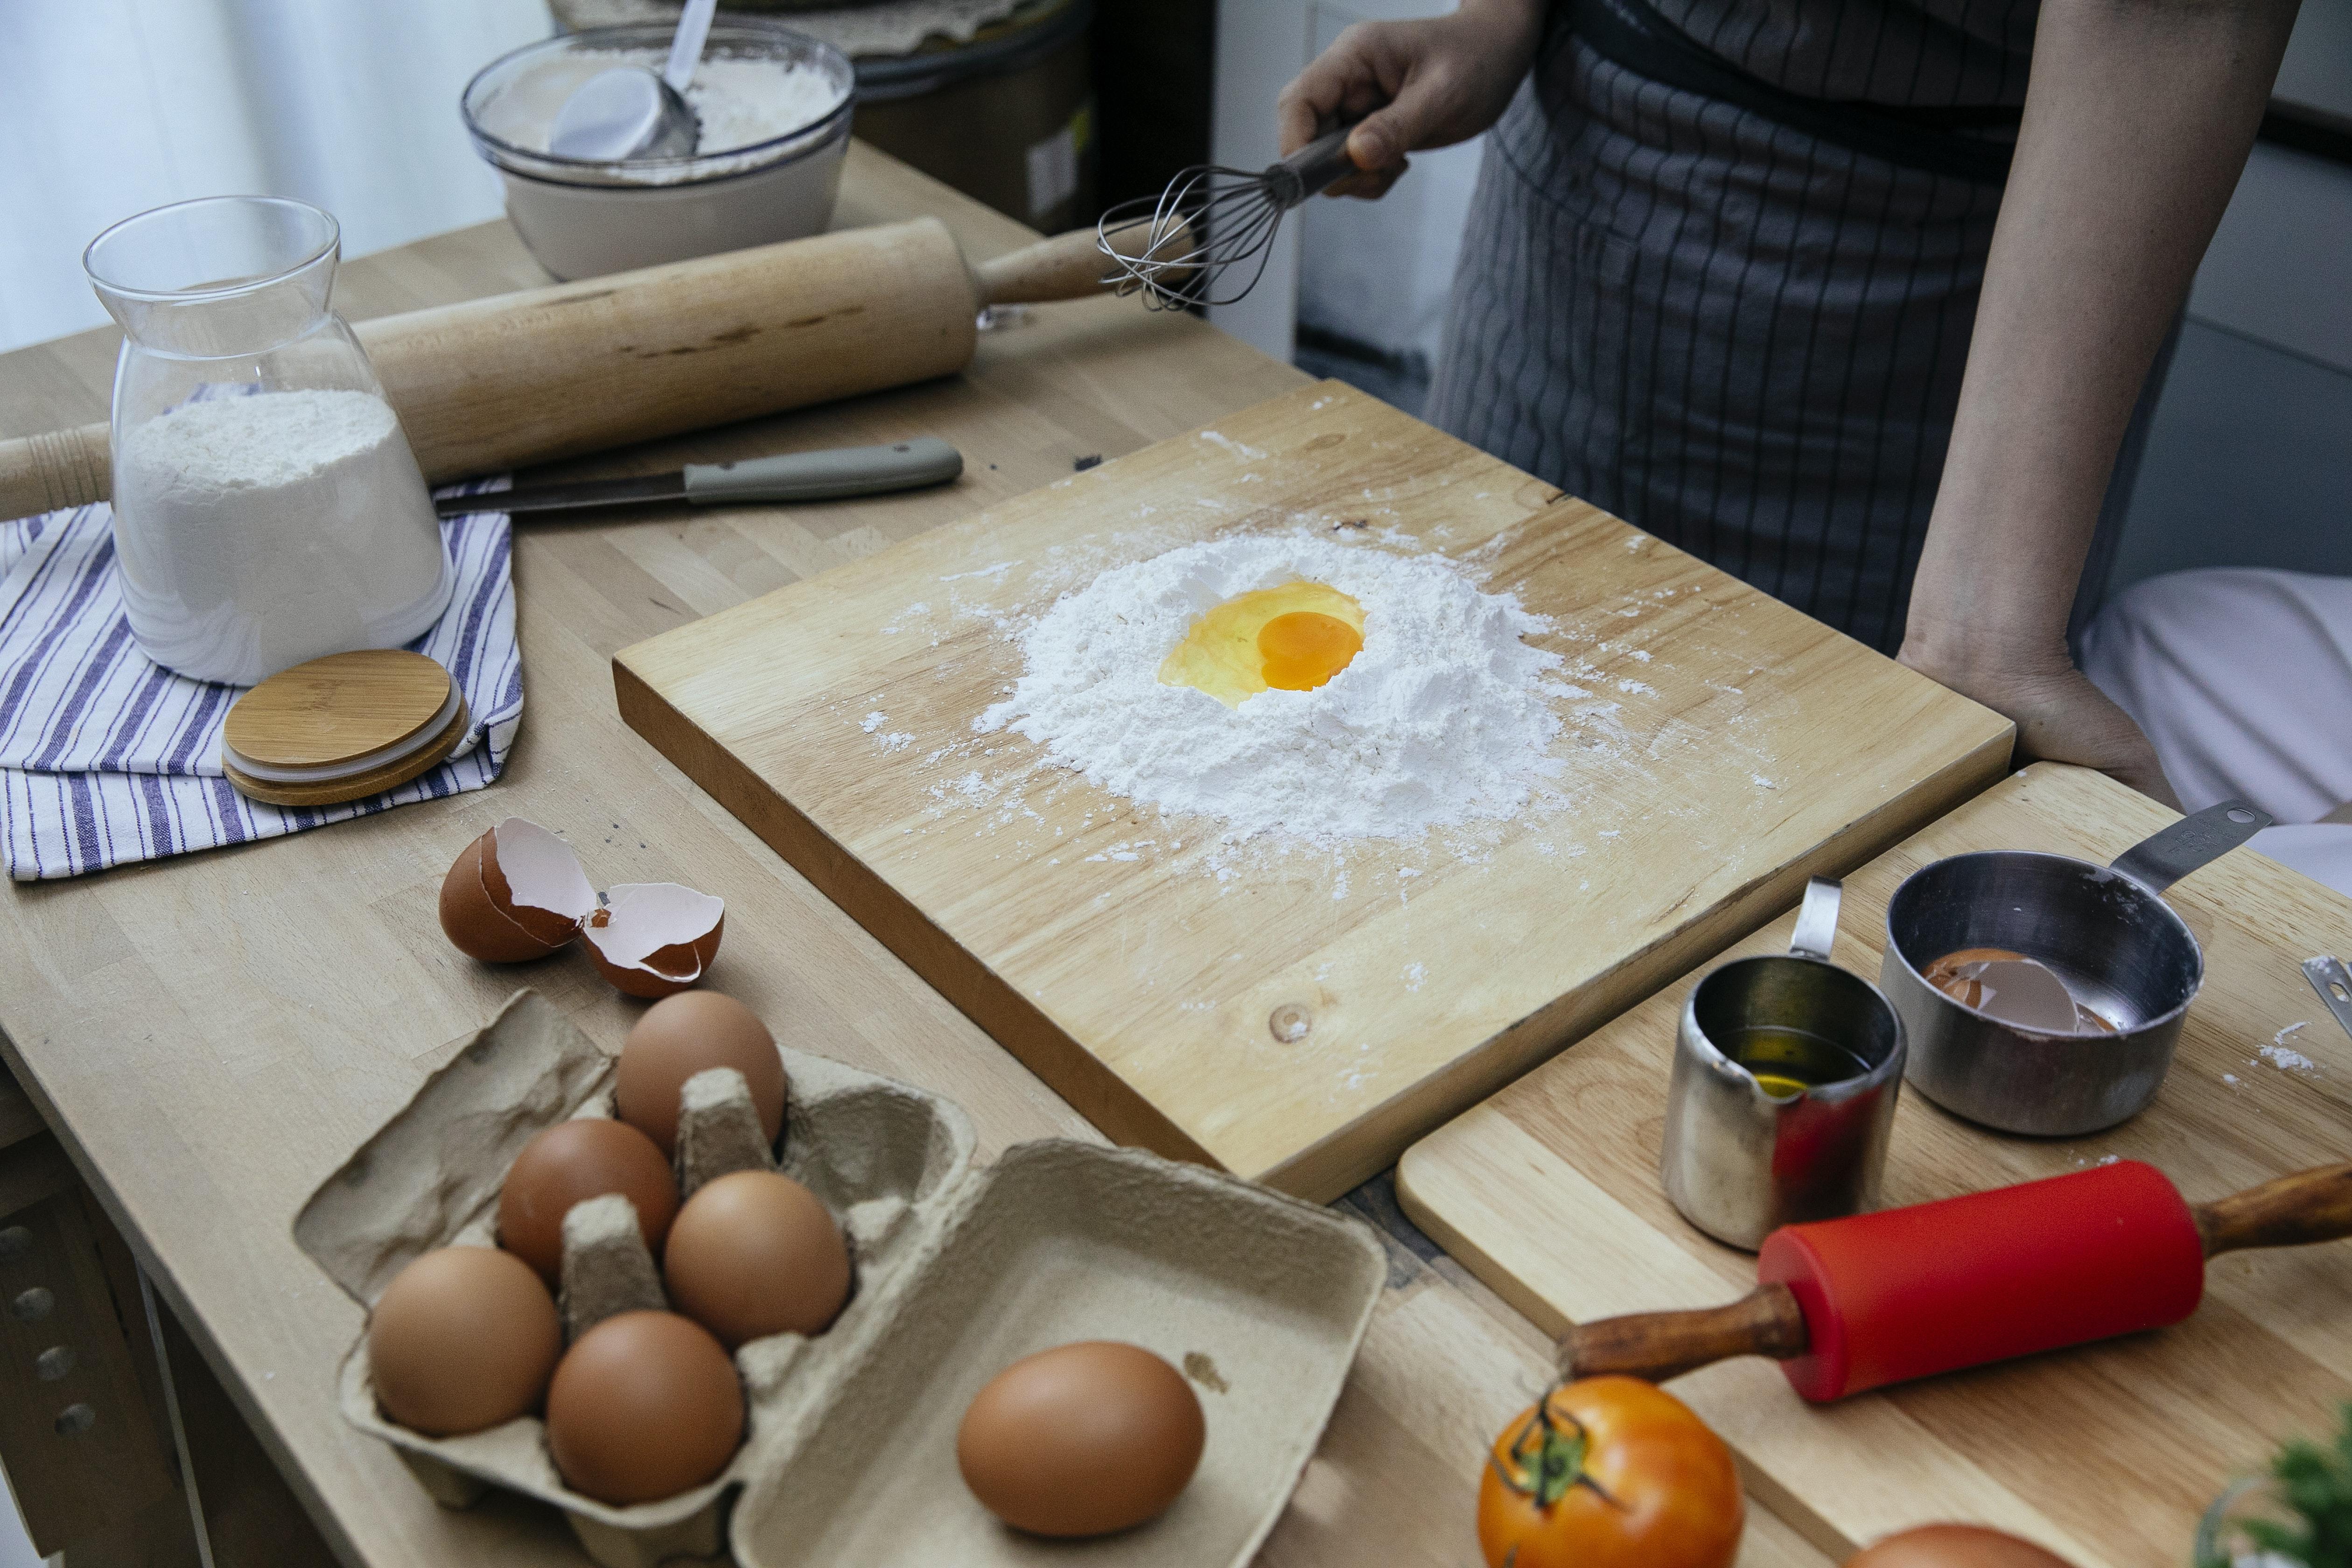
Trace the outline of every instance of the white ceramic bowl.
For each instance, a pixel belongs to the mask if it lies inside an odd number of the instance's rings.
[[[532,144],[571,89],[623,56],[658,69],[669,42],[667,26],[615,26],[562,36],[504,55],[477,74],[461,95],[461,111],[476,148],[504,181],[508,215],[541,266],[566,280],[809,236],[823,231],[830,220],[850,132],[856,78],[849,61],[829,45],[773,24],[741,19],[714,26],[704,58],[768,59],[819,70],[839,88],[839,101],[820,118],[767,141],[683,158],[612,163],[560,157]]]

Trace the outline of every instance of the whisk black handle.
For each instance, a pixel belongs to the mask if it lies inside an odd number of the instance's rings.
[[[1268,198],[1281,210],[1292,209],[1349,174],[1357,172],[1357,166],[1345,149],[1351,126],[1336,130],[1306,145],[1267,169],[1264,174]]]

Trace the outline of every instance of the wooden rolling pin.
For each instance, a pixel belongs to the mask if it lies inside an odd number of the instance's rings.
[[[952,374],[971,363],[982,307],[1081,298],[1103,289],[1105,266],[1091,229],[1069,232],[972,268],[942,222],[930,218],[852,230],[378,319],[356,328],[427,478],[436,482],[621,446]],[[108,425],[0,441],[0,519],[107,500],[110,492]]]
[[[2324,1242],[2352,1236],[2352,1163],[2289,1174],[2217,1202],[2189,1205],[2159,1171],[2138,1161],[1914,1206],[1781,1228],[1767,1237],[1759,1257],[1759,1289],[1723,1309],[1631,1315],[1575,1326],[1560,1342],[1561,1370],[1575,1378],[1617,1372],[1659,1382],[1738,1354],[1775,1358],[1801,1396],[1820,1404],[1879,1385],[2179,1322],[2200,1303],[2207,1258],[2231,1250]]]

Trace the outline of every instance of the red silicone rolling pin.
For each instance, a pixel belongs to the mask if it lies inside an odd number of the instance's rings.
[[[1757,1291],[1727,1308],[1623,1316],[1574,1327],[1560,1342],[1562,1369],[1574,1377],[1619,1373],[1661,1381],[1734,1355],[1762,1354],[1778,1360],[1799,1394],[1818,1404],[1889,1384],[2171,1324],[2189,1317],[2201,1298],[2205,1260],[2228,1250],[2325,1242],[2352,1235],[2352,1163],[2298,1172],[2217,1202],[2191,1205],[2153,1165],[2122,1162],[2041,1181],[1900,1209],[1780,1228],[1762,1243]]]

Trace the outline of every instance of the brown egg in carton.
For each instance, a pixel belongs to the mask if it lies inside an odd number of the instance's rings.
[[[463,1508],[495,1484],[562,1508],[592,1555],[609,1568],[646,1568],[673,1554],[714,1555],[723,1548],[723,1508],[788,1427],[781,1419],[824,1369],[869,1338],[877,1310],[905,1280],[918,1238],[944,1190],[971,1160],[972,1132],[955,1106],[907,1086],[780,1046],[789,1089],[781,1161],[772,1161],[746,1094],[747,1136],[730,1095],[681,1110],[682,1192],[747,1163],[772,1164],[810,1188],[843,1224],[857,1269],[852,1298],[826,1333],[811,1340],[789,1333],[747,1343],[735,1355],[752,1411],[745,1443],[714,1481],[660,1501],[620,1508],[573,1492],[555,1470],[536,1415],[458,1437],[430,1438],[393,1422],[376,1407],[362,1337],[342,1364],[339,1397],[347,1419],[392,1445],[437,1501]],[[294,1226],[297,1243],[353,1298],[370,1306],[398,1271],[420,1254],[447,1244],[493,1246],[499,1192],[517,1153],[543,1128],[573,1116],[612,1115],[614,1062],[551,1003],[522,990],[307,1203]],[[562,1303],[569,1342],[604,1318],[635,1306],[664,1305],[658,1276],[631,1210],[620,1237],[597,1237],[594,1199],[565,1215]],[[689,1081],[698,1096],[729,1078],[740,1094],[741,1075],[718,1069]]]
[[[1013,1146],[988,1167],[974,1167],[971,1128],[957,1106],[928,1092],[780,1045],[790,1090],[777,1168],[810,1188],[843,1224],[856,1266],[851,1299],[825,1333],[751,1340],[734,1353],[749,1409],[746,1440],[715,1480],[663,1500],[618,1508],[572,1491],[555,1470],[536,1415],[460,1437],[431,1438],[394,1423],[376,1407],[363,1332],[341,1366],[339,1404],[349,1422],[392,1445],[437,1501],[462,1508],[499,1486],[561,1509],[592,1557],[606,1568],[651,1568],[669,1556],[730,1553],[741,1568],[928,1561],[971,1564],[1080,1560],[1244,1564],[1272,1528],[1321,1435],[1387,1274],[1384,1252],[1361,1223],[1213,1172],[1135,1152],[1055,1139]],[[449,1244],[489,1244],[504,1172],[532,1136],[561,1120],[612,1113],[614,1063],[546,1000],[520,991],[310,1199],[294,1224],[298,1245],[362,1306],[418,1255]],[[1198,1473],[1164,1516],[1094,1542],[1024,1538],[987,1514],[957,1479],[955,1430],[974,1393],[1003,1367],[1038,1350],[1092,1338],[1135,1342],[1182,1369],[1202,1398],[1210,1433]],[[566,1215],[561,1300],[569,1340],[613,1313],[661,1303],[662,1281],[624,1197],[577,1204]],[[740,1074],[719,1068],[688,1079],[677,1135],[681,1192],[770,1157]]]

